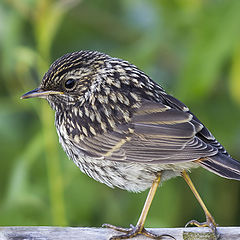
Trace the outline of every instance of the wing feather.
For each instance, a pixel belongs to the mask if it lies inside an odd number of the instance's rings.
[[[76,145],[85,153],[85,154],[99,158],[114,161],[141,162],[162,163],[173,163],[178,162],[193,161],[203,157],[211,156],[217,153],[217,149],[201,140],[202,139],[196,136],[202,131],[203,126],[199,120],[189,112],[182,110],[186,110],[185,105],[180,105],[177,110],[162,103],[155,103],[148,101],[144,101],[141,107],[134,113],[130,123],[123,125],[116,125],[116,128],[112,131],[90,137],[86,137]],[[170,98],[174,106],[178,104],[177,100]]]

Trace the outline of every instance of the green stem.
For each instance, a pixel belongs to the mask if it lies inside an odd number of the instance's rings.
[[[62,173],[60,167],[60,160],[58,156],[57,142],[56,141],[57,138],[54,127],[53,128],[54,118],[53,113],[47,104],[42,104],[42,115],[41,117],[43,129],[44,140],[46,156],[46,161],[48,174],[49,186],[50,199],[51,203],[51,208],[53,224],[63,226],[67,225],[67,221],[65,215],[64,194]]]

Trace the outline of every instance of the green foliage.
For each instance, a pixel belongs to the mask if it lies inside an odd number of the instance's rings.
[[[112,190],[82,174],[74,164],[68,160],[59,145],[55,129],[53,112],[45,102],[38,99],[23,101],[19,99],[22,94],[37,87],[44,73],[48,68],[51,62],[65,53],[82,49],[98,50],[130,61],[142,69],[163,86],[166,90],[185,102],[191,109],[209,128],[235,158],[240,159],[240,27],[240,1],[236,0],[193,1],[187,0],[162,1],[146,0],[117,0],[113,1],[101,0],[92,1],[82,0],[56,1],[52,0],[2,0],[0,4],[0,148],[0,225],[44,225],[99,226],[105,222],[125,226],[136,222],[146,197],[147,192],[135,194],[116,189]],[[203,214],[192,194],[184,182],[180,178],[164,183],[154,199],[146,225],[154,227],[182,226],[192,218],[203,220]],[[240,183],[226,180],[200,169],[192,174],[193,181],[219,225],[240,225]]]

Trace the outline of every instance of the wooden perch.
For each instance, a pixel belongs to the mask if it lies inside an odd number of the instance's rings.
[[[111,236],[119,234],[119,233],[110,229],[101,228],[69,227],[46,227],[42,226],[32,227],[0,227],[0,240],[108,240]],[[202,228],[191,227],[187,228],[153,228],[148,230],[156,234],[167,234],[173,236],[177,240],[214,240],[216,239],[211,231],[207,228]],[[240,240],[240,227],[217,227],[218,231],[220,235],[219,240]],[[144,236],[140,235],[132,239],[134,240],[150,240]],[[163,239],[171,239],[173,238],[165,237]]]

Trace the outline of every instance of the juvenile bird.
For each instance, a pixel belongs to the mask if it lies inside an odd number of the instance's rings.
[[[240,162],[231,158],[224,148],[192,112],[181,102],[165,92],[163,88],[135,66],[126,61],[95,51],[80,51],[67,54],[55,61],[43,78],[39,87],[23,95],[23,99],[36,97],[47,99],[55,113],[55,123],[60,143],[70,159],[79,167],[81,171],[94,179],[111,187],[115,187],[134,192],[140,192],[150,188],[148,196],[137,224],[126,229],[108,224],[103,225],[124,233],[120,235],[114,236],[110,239],[122,239],[131,238],[141,233],[151,238],[161,238],[143,228],[153,198],[159,184],[160,183],[173,177],[180,176],[184,178],[198,200],[206,215],[206,222],[202,223],[192,220],[188,224],[199,226],[208,226],[216,233],[216,223],[204,204],[191,181],[187,172],[193,168],[202,167],[224,178],[240,180]]]

